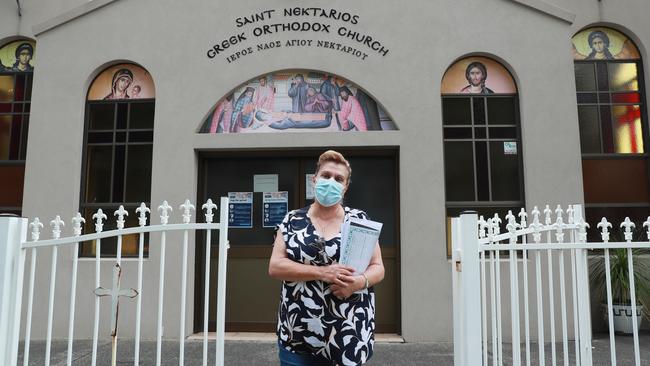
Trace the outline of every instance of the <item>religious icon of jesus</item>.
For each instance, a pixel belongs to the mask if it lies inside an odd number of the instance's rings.
[[[465,76],[469,84],[460,90],[460,93],[467,94],[494,94],[493,90],[486,87],[485,84],[487,77],[487,69],[485,65],[480,62],[477,61],[470,63],[466,69]]]

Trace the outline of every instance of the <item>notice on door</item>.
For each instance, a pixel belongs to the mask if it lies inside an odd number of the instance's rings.
[[[229,228],[253,228],[253,192],[228,192],[229,202]]]
[[[288,191],[282,191],[278,192],[263,192],[263,216],[262,220],[264,228],[274,228],[276,225],[281,223],[288,211]]]
[[[278,191],[278,174],[255,174],[253,178],[254,178],[254,192],[273,192]]]
[[[314,185],[313,178],[315,174],[306,174],[305,177],[305,188],[306,186],[305,194],[305,198],[308,199],[314,199]]]

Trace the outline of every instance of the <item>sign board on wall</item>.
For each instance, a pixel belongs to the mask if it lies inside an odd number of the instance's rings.
[[[288,191],[281,191],[279,192],[263,192],[263,213],[262,222],[264,228],[272,228],[281,223],[288,211]]]
[[[229,204],[229,228],[253,228],[253,192],[228,192]]]

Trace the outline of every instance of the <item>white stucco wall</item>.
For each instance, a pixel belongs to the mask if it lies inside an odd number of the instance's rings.
[[[282,48],[254,54],[229,64],[222,58],[209,59],[205,54],[208,48],[238,31],[233,19],[259,11],[297,5],[289,0],[230,2],[199,1],[190,3],[166,0],[121,0],[37,36],[38,65],[35,76],[27,161],[23,215],[50,218],[59,213],[68,219],[78,210],[84,118],[85,95],[91,79],[109,62],[127,60],[141,64],[152,74],[156,85],[156,102],[151,205],[165,200],[179,204],[186,198],[197,199],[197,150],[348,146],[399,146],[400,171],[402,334],[407,341],[450,341],[452,336],[450,265],[446,255],[440,81],[447,67],[461,56],[479,53],[501,59],[517,79],[519,92],[526,201],[529,211],[533,205],[582,203],[582,178],[573,68],[569,37],[584,25],[601,22],[622,24],[633,32],[645,56],[643,45],[650,43],[650,31],[641,18],[650,8],[643,0],[628,0],[631,11],[609,0],[602,3],[584,0],[563,7],[578,14],[574,25],[511,1],[487,0],[479,2],[437,1],[390,2],[334,0],[326,6],[359,14],[359,24],[353,28],[379,39],[391,50],[385,58],[371,53],[365,61],[343,54],[317,48]],[[364,88],[392,115],[400,131],[356,133],[292,133],[237,135],[201,135],[194,133],[212,105],[232,88],[257,75],[291,67],[335,72]],[[31,19],[26,5],[22,22],[6,15],[7,2],[0,4],[0,39],[13,34],[30,35],[25,19],[41,22],[48,18],[35,10]],[[57,275],[56,337],[66,336],[69,273],[62,271]],[[153,245],[145,269],[145,287],[151,293],[143,302],[143,309],[155,309],[159,251]],[[77,334],[83,338],[91,335],[92,294],[81,294],[77,303]],[[39,277],[33,334],[44,334],[48,274]],[[165,296],[165,336],[172,338],[178,334],[179,308],[176,295]],[[81,262],[78,289],[93,287],[94,262]],[[134,305],[124,302],[121,306],[121,326],[126,334],[132,331]],[[181,286],[171,273],[180,272],[180,261],[168,260],[167,289],[176,294]],[[341,40],[331,35],[281,33],[260,40],[303,38]],[[151,330],[155,322],[155,311],[144,312],[143,325]],[[71,264],[72,251],[60,250],[59,263]],[[168,246],[167,258],[180,258],[180,246]],[[39,267],[49,266],[49,250],[39,253]],[[188,302],[187,330],[192,330],[192,301]],[[101,275],[107,279],[111,269],[108,261]],[[135,263],[125,263],[124,271],[134,271]],[[324,6],[310,0],[299,6]],[[320,19],[337,27],[340,22]],[[480,15],[474,23],[470,14]],[[243,46],[256,45],[253,39]],[[154,337],[149,330],[144,337]]]

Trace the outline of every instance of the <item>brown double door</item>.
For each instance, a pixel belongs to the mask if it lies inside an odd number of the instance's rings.
[[[393,149],[375,150],[340,150],[349,160],[353,170],[352,180],[344,201],[345,205],[366,211],[372,219],[384,223],[380,241],[386,272],[385,280],[376,287],[377,319],[377,332],[399,333],[400,296],[399,285],[399,233],[398,162],[397,151]],[[272,249],[274,229],[262,227],[262,192],[255,192],[253,203],[253,228],[230,228],[229,233],[230,246],[227,271],[226,331],[238,331],[270,332],[275,330],[281,282],[268,277],[268,262]],[[306,206],[314,202],[306,197],[306,174],[314,174],[317,158],[322,150],[227,152],[206,154],[200,158],[199,191],[199,203],[211,198],[215,201],[231,192],[252,192],[254,188],[254,174],[274,174],[278,176],[278,191],[288,191],[289,210]],[[195,331],[203,331],[204,250],[198,244],[196,261],[195,314],[194,325]],[[218,236],[212,234],[209,327],[213,331],[215,327],[216,309],[216,279],[218,260]],[[196,243],[203,243],[203,238],[199,237]]]

